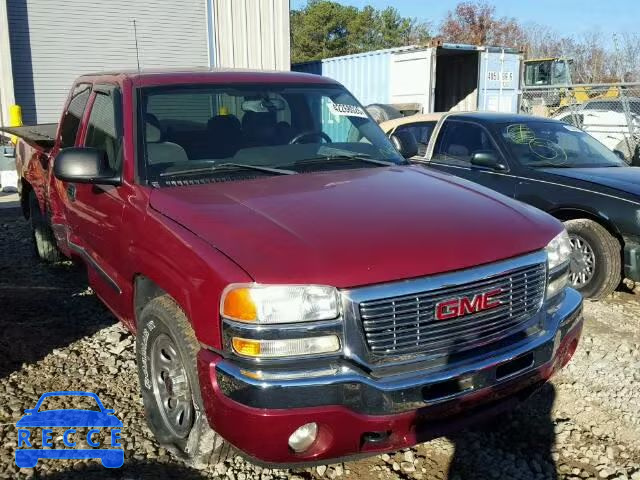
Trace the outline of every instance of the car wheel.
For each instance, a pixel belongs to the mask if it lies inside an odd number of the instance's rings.
[[[51,228],[41,210],[35,194],[32,190],[29,194],[29,212],[32,231],[32,236],[37,256],[42,260],[49,263],[55,263],[61,261],[63,258],[62,254],[58,248]]]
[[[139,319],[136,351],[140,385],[147,423],[159,443],[191,466],[197,468],[223,461],[233,453],[232,447],[209,426],[204,409],[196,366],[196,356],[200,347],[194,332],[183,311],[169,296],[162,296],[150,301],[143,309]]]
[[[402,117],[403,116],[398,110],[393,107],[389,105],[383,104],[371,104],[365,107],[366,110],[375,122],[379,124],[386,121]]]
[[[572,248],[569,277],[571,285],[585,297],[594,300],[598,300],[612,293],[621,281],[621,250],[620,243],[601,225],[591,220],[585,219],[576,219],[564,222],[570,237]]]

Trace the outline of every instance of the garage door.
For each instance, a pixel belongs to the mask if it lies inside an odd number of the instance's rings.
[[[57,122],[72,81],[81,74],[108,70],[137,69],[133,19],[136,19],[141,68],[174,68],[209,65],[206,0],[113,0],[93,3],[87,0],[8,0],[7,5],[16,103],[22,106],[24,123]]]

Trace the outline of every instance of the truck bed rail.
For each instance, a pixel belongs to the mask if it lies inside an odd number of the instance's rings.
[[[20,138],[32,145],[49,150],[54,146],[58,123],[50,123],[48,124],[29,125],[16,127],[4,126],[0,127],[0,131]]]

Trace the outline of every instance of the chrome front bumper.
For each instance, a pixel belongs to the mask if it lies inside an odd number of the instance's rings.
[[[582,298],[576,290],[568,289],[551,306],[545,305],[536,315],[535,323],[541,327],[533,333],[520,339],[508,338],[493,346],[485,352],[475,350],[473,358],[457,358],[433,363],[428,362],[404,363],[400,370],[371,370],[347,357],[300,365],[297,369],[284,365],[250,365],[229,359],[221,360],[216,366],[217,382],[223,394],[232,400],[249,407],[269,409],[283,409],[342,405],[357,413],[372,415],[389,415],[445,403],[450,400],[471,397],[477,393],[512,385],[517,390],[546,380],[539,372],[556,368],[559,345],[582,324]]]

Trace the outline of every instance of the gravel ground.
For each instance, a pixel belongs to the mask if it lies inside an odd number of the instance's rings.
[[[239,459],[199,472],[187,469],[156,444],[144,422],[134,359],[134,342],[87,287],[83,270],[68,264],[48,268],[34,260],[27,224],[12,210],[2,210],[0,217],[0,339],[0,478],[116,478],[129,480],[147,478],[224,478],[231,480],[319,479],[475,479],[640,479],[640,304],[637,296],[620,292],[604,302],[585,304],[586,325],[582,343],[569,367],[513,414],[450,438],[440,439],[397,453],[342,464],[291,471],[259,468]],[[96,461],[40,461],[35,469],[17,469],[13,457],[17,441],[15,423],[25,409],[34,406],[41,393],[54,390],[86,390],[96,392],[108,408],[113,408],[124,424],[122,435],[126,464],[119,470],[106,470]]]

